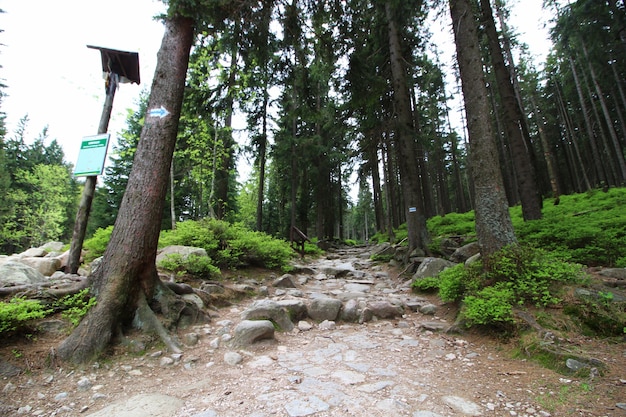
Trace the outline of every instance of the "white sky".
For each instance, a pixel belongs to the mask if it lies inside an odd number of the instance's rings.
[[[99,51],[86,48],[88,44],[108,48],[139,52],[141,85],[122,84],[116,94],[109,131],[113,136],[125,127],[126,109],[134,107],[141,90],[150,87],[163,32],[163,25],[152,18],[165,9],[160,0],[110,0],[103,2],[88,0],[0,0],[0,8],[6,12],[0,16],[0,29],[5,30],[0,35],[0,77],[8,87],[4,90],[6,94],[1,109],[6,113],[8,138],[12,136],[19,120],[27,113],[30,120],[26,137],[29,141],[37,136],[48,125],[50,139],[56,139],[63,148],[67,161],[75,164],[82,137],[96,135],[105,96]],[[515,4],[511,28],[518,31],[521,42],[529,44],[541,64],[549,46],[542,16],[541,0],[514,0]],[[446,34],[450,31],[449,15],[445,15],[439,20]],[[452,57],[451,52],[441,57],[445,64]]]

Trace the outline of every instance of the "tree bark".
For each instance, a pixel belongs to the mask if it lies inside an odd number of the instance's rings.
[[[77,363],[83,363],[92,359],[101,353],[111,341],[113,336],[133,320],[144,322],[151,320],[150,313],[144,304],[156,301],[164,313],[181,312],[183,308],[173,309],[167,295],[174,297],[174,293],[164,287],[158,278],[155,262],[164,201],[168,186],[168,175],[175,146],[190,49],[193,41],[194,23],[192,19],[174,16],[165,20],[165,32],[157,58],[157,64],[147,110],[164,108],[170,113],[164,117],[153,116],[148,113],[120,209],[101,267],[91,277],[93,294],[97,297],[97,304],[58,348],[58,354],[61,359]],[[165,342],[173,350],[177,349],[176,344],[166,338]],[[163,336],[162,331],[155,322],[150,322],[154,329]]]
[[[390,59],[395,108],[397,115],[397,123],[395,132],[397,148],[397,155],[402,191],[407,212],[406,212],[409,248],[407,256],[416,248],[427,250],[428,237],[425,218],[423,210],[423,201],[420,201],[420,181],[418,167],[417,154],[410,103],[409,91],[406,72],[403,62],[401,39],[394,14],[395,12],[390,1],[386,1],[385,7],[388,29],[388,36],[390,52]]]
[[[450,0],[450,10],[453,24],[458,63],[461,78],[470,139],[469,159],[475,190],[476,231],[482,256],[487,259],[496,251],[506,246],[517,242],[510,217],[502,180],[495,140],[490,119],[489,103],[482,68],[477,29],[478,24],[474,17],[469,0]]]
[[[523,135],[522,127],[524,115],[518,105],[513,85],[509,76],[509,72],[504,61],[504,55],[498,37],[491,7],[490,0],[480,0],[483,21],[489,44],[489,48],[497,87],[504,112],[504,125],[509,141],[513,155],[512,160],[515,172],[522,208],[523,220],[536,220],[542,217],[541,209],[542,205],[541,197],[536,182],[536,176],[530,154],[533,150],[526,146],[526,141]]]

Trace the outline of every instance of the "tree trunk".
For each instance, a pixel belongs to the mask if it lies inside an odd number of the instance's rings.
[[[558,178],[558,174],[555,165],[554,156],[547,137],[543,128],[544,120],[533,97],[531,95],[531,103],[533,107],[533,113],[537,124],[537,128],[541,142],[548,172],[549,180],[554,200],[554,205],[558,205],[560,201],[560,192]]]
[[[584,119],[586,131],[592,152],[592,155],[596,172],[601,183],[604,186],[608,185],[604,169],[597,146],[597,141],[592,126],[589,115],[589,113],[578,74],[574,61],[571,55],[569,57],[569,62],[580,103]]]
[[[135,325],[157,332],[171,350],[178,350],[176,343],[171,339],[148,305],[155,306],[155,301],[159,304],[163,313],[180,313],[185,307],[175,300],[174,294],[163,285],[158,278],[155,262],[164,201],[168,186],[168,176],[175,145],[190,49],[193,41],[194,23],[192,19],[172,16],[166,20],[165,33],[157,58],[157,63],[149,101],[148,109],[165,108],[169,113],[165,118],[147,115],[135,156],[134,163],[116,222],[101,266],[90,278],[97,303],[70,336],[61,343],[57,352],[61,359],[77,363],[82,363],[91,360],[104,350],[116,332],[133,320]],[[168,318],[175,322],[175,314]]]
[[[626,162],[622,148],[613,124],[613,121],[611,116],[602,90],[597,80],[596,74],[588,55],[586,47],[583,44],[583,51],[589,67],[591,79],[596,91],[605,119],[610,135],[620,170],[620,184],[626,184]]]
[[[395,13],[390,1],[386,1],[385,7],[388,29],[388,35],[395,108],[397,115],[396,135],[397,153],[401,184],[406,210],[409,249],[407,257],[415,248],[426,249],[427,240],[423,240],[427,235],[426,220],[422,209],[424,204],[420,200],[420,190],[418,165],[415,159],[417,155],[414,133],[406,71],[403,64],[402,48],[400,34],[396,24]]]
[[[453,24],[458,63],[461,78],[470,138],[469,157],[475,192],[476,231],[482,256],[487,259],[496,251],[506,246],[517,243],[509,213],[498,159],[496,145],[490,118],[489,103],[482,69],[476,21],[469,0],[450,0],[450,10]]]
[[[518,104],[513,86],[505,63],[502,49],[498,37],[489,0],[480,0],[483,21],[489,44],[489,48],[497,87],[504,112],[504,125],[513,156],[512,160],[516,176],[519,194],[522,206],[522,212],[524,220],[536,220],[542,217],[541,209],[542,205],[541,197],[536,182],[536,175],[530,155],[533,150],[525,145],[528,141],[523,137],[522,125],[524,121],[524,117]]]
[[[268,87],[265,85],[264,92],[262,118],[262,131],[258,150],[259,178],[257,199],[256,220],[256,227],[257,231],[262,231],[263,212],[265,177],[267,145],[267,132],[268,118],[267,109],[269,101],[269,94]]]

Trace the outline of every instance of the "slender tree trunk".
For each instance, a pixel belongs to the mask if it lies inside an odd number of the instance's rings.
[[[603,124],[602,119],[599,114],[592,90],[587,76],[585,71],[582,71],[583,82],[585,87],[586,93],[589,98],[590,107],[593,115],[594,125],[597,131],[596,137],[599,138],[598,144],[600,156],[604,167],[607,180],[609,186],[615,186],[619,184],[619,176],[616,159],[613,155],[612,148],[605,132],[602,126]]]
[[[218,219],[225,219],[228,210],[230,183],[231,172],[234,168],[235,159],[234,154],[235,143],[232,130],[232,118],[234,111],[235,92],[236,88],[238,65],[237,63],[240,32],[240,25],[237,19],[234,25],[234,40],[231,52],[227,86],[227,94],[225,106],[226,110],[226,116],[224,122],[225,132],[222,136],[223,144],[219,159],[219,168],[216,173],[216,191],[215,214]]]
[[[517,242],[508,210],[493,131],[489,117],[489,103],[482,68],[476,21],[473,16],[470,0],[450,0],[450,10],[453,24],[458,63],[461,78],[470,138],[469,156],[475,192],[476,230],[482,256],[487,259],[495,252],[506,246]]]
[[[394,14],[395,12],[390,1],[386,1],[385,7],[388,29],[388,35],[395,108],[397,115],[396,135],[398,136],[397,143],[397,154],[402,189],[406,210],[409,249],[407,256],[416,248],[427,250],[428,239],[425,216],[423,210],[423,203],[420,199],[419,171],[415,158],[417,152],[414,135],[413,120],[411,112],[409,92],[406,73],[403,62],[401,39]]]
[[[568,132],[569,142],[575,153],[575,159],[577,162],[578,168],[576,171],[576,175],[580,174],[583,180],[587,191],[592,188],[586,170],[578,144],[574,127],[567,111],[560,89],[557,86],[557,92],[559,104],[564,122],[567,127],[566,131]]]
[[[519,106],[509,72],[504,61],[504,55],[498,37],[491,7],[490,0],[480,0],[483,22],[489,43],[489,47],[496,83],[504,113],[504,124],[513,156],[512,160],[515,171],[524,220],[536,220],[542,217],[541,209],[542,203],[536,180],[536,175],[530,155],[533,150],[525,145],[530,141],[523,137],[522,125],[524,121],[524,117]]]
[[[170,212],[171,226],[172,230],[176,230],[176,220],[175,205],[175,201],[174,172],[174,158],[172,158],[170,169]]]
[[[385,230],[384,215],[381,195],[380,176],[378,160],[378,147],[372,144],[369,158],[370,160],[370,167],[372,179],[372,187],[373,191],[374,207],[376,227],[376,231],[380,231],[382,232]]]
[[[560,201],[560,192],[558,178],[558,173],[556,169],[553,152],[547,137],[543,128],[544,122],[543,117],[540,112],[533,97],[531,95],[531,103],[533,107],[533,113],[535,117],[538,131],[542,146],[548,172],[549,180],[554,200],[554,205],[558,205]]]
[[[264,89],[264,94],[262,116],[262,130],[257,157],[259,166],[259,178],[257,199],[256,220],[256,231],[262,231],[264,194],[265,179],[267,144],[267,126],[268,122],[267,113],[267,109],[269,102],[269,93],[266,85]]]
[[[613,123],[603,92],[599,84],[592,64],[589,58],[587,50],[583,43],[583,52],[588,63],[591,79],[596,91],[602,109],[613,146],[620,170],[620,182],[622,185],[626,183],[626,162],[622,148],[616,132]]]
[[[167,332],[148,305],[160,304],[161,310],[175,323],[175,314],[184,310],[185,302],[175,297],[158,279],[155,262],[164,201],[168,186],[168,175],[175,146],[190,50],[193,41],[194,23],[190,18],[170,17],[166,21],[165,33],[157,58],[157,65],[148,105],[148,109],[164,107],[171,114],[162,118],[147,116],[135,156],[133,166],[112,235],[101,265],[91,277],[92,287],[97,303],[71,334],[60,345],[57,352],[61,359],[77,363],[89,361],[102,352],[110,342],[114,334],[123,326],[133,321],[136,326],[156,332],[171,350],[179,351],[178,345],[168,336]]]
[[[592,152],[595,170],[601,184],[608,185],[607,179],[605,174],[604,169],[597,146],[596,139],[592,126],[587,107],[585,97],[583,93],[582,88],[576,67],[571,54],[569,57],[569,62],[577,92],[579,98],[585,124],[585,127]]]

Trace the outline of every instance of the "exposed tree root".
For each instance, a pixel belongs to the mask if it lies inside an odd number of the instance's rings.
[[[161,340],[169,350],[175,353],[182,353],[182,349],[178,343],[171,335],[167,329],[163,325],[148,304],[143,293],[138,301],[138,305],[133,322],[133,325],[139,329],[149,332],[153,332],[158,335]]]

